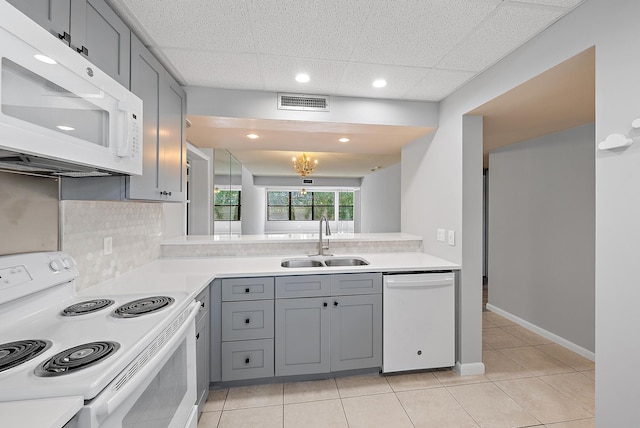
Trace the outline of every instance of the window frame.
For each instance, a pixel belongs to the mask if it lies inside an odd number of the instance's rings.
[[[215,204],[216,195],[214,192],[213,203],[213,221],[216,222],[242,221],[242,189],[234,188],[230,188],[228,189],[220,189],[220,192],[237,192],[238,194],[237,200],[237,204]],[[216,215],[215,208],[216,206],[223,207],[237,207],[237,219],[216,219]]]
[[[354,221],[352,217],[350,220],[340,220],[340,193],[354,193],[354,191],[341,189],[337,190],[325,190],[309,191],[306,193],[311,193],[311,205],[297,205],[293,204],[293,193],[299,193],[299,190],[284,190],[266,189],[266,220],[270,222],[304,221],[302,222],[318,221],[319,219],[315,217],[315,208],[332,207],[333,215],[329,221]],[[296,219],[292,219],[293,208],[297,207],[307,207],[311,209],[311,218],[302,220]],[[315,203],[316,193],[334,193],[333,201],[334,201],[333,205],[316,205]],[[269,193],[288,193],[288,204],[269,204]],[[270,215],[269,207],[280,207],[287,208],[287,219],[272,219],[268,216]],[[353,217],[354,204],[350,205],[344,205],[352,207],[352,215]]]

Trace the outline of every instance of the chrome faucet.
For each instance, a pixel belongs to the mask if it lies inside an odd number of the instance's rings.
[[[332,254],[324,254],[324,250],[329,250],[328,242],[326,248],[323,244],[322,231],[322,226],[323,220],[325,223],[325,232],[326,236],[331,236],[331,232],[329,222],[324,214],[320,219],[319,224],[319,231],[318,254],[320,257],[325,255],[329,256]]]

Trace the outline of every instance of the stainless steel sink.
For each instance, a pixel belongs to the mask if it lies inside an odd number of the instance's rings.
[[[297,268],[320,267],[329,267],[352,266],[360,266],[369,265],[368,261],[359,257],[322,257],[320,258],[291,258],[282,260],[281,266],[287,268]]]
[[[324,263],[320,260],[307,258],[300,258],[298,259],[286,259],[281,262],[281,266],[287,268],[295,268],[316,267],[325,267]]]
[[[369,265],[370,263],[366,260],[362,258],[354,257],[337,257],[333,258],[328,258],[323,261],[328,267],[337,266],[360,266]]]

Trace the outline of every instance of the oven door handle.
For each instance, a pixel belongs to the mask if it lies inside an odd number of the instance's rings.
[[[194,301],[188,307],[189,313],[184,321],[179,328],[161,348],[172,350],[169,353],[159,352],[149,359],[145,365],[136,372],[134,377],[128,381],[122,388],[116,390],[116,386],[122,377],[120,374],[105,390],[99,397],[100,403],[96,403],[96,414],[100,420],[114,412],[124,401],[130,398],[130,394],[137,388],[151,381],[156,376],[155,372],[160,370],[172,355],[174,350],[178,348],[185,336],[185,332],[193,325],[193,338],[187,335],[187,340],[191,339],[191,342],[195,348],[195,325],[194,320],[200,308],[200,302]],[[124,370],[126,371],[131,365]]]

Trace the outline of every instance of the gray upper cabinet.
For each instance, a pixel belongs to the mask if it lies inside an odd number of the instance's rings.
[[[70,41],[70,9],[71,7],[70,0],[8,0],[8,2],[33,20],[52,34],[62,40]]]
[[[131,36],[131,91],[143,100],[143,175],[127,177],[127,198],[132,199],[167,201],[185,201],[184,180],[186,173],[186,145],[183,125],[186,111],[186,96],[184,92],[136,36]]]
[[[80,53],[86,56],[90,61],[127,88],[129,88],[130,54],[130,40],[131,32],[124,22],[115,14],[103,0],[71,0],[71,39],[70,46]]]
[[[124,86],[129,89],[130,31],[126,25],[108,6],[103,0],[10,0],[8,1],[41,26],[89,60],[99,68]]]
[[[275,301],[275,326],[276,330],[275,353],[275,376],[297,375],[316,373],[326,373],[330,371],[330,322],[330,310],[328,306],[328,298],[316,297],[312,298],[280,299]]]

